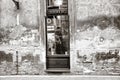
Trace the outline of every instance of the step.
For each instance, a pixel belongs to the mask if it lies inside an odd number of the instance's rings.
[[[68,72],[66,73],[70,72],[70,69],[66,68],[49,68],[44,71],[49,72]]]

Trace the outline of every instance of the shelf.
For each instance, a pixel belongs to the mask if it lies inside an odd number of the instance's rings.
[[[48,30],[47,33],[55,33],[55,30]]]
[[[67,15],[68,13],[67,9],[48,9],[47,11],[47,15]]]
[[[46,7],[49,9],[59,9],[59,6],[49,5],[51,6]]]
[[[69,57],[71,55],[60,54],[57,54],[53,55],[47,55],[47,57]]]

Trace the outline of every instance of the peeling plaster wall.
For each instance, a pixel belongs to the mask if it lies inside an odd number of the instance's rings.
[[[30,1],[26,0],[19,0],[20,4],[20,9],[19,13],[20,15],[20,24],[24,26],[30,28],[28,27],[34,28],[38,28],[38,19],[36,18],[40,17],[38,15],[38,11],[37,13],[38,9],[38,3],[37,5],[38,1],[37,3],[38,0],[28,0]],[[17,13],[16,8],[13,2],[11,1],[13,0],[1,0],[1,24],[2,22],[1,26],[4,27],[15,26],[16,24],[16,15]]]
[[[111,16],[120,14],[119,11],[120,10],[119,7],[120,1],[118,0],[74,0],[76,1],[76,5],[77,13],[76,12],[77,16],[78,21],[79,20],[83,19],[81,20],[86,19],[91,16],[106,15],[110,15],[108,16],[113,15]]]
[[[13,1],[11,0],[1,0],[0,3],[1,3],[0,8],[0,17],[1,15],[0,20],[0,30],[2,30],[1,33],[0,33],[3,39],[0,40],[3,41],[4,41],[11,44],[11,42],[15,43],[14,42],[13,40],[18,41],[17,45],[18,43],[20,46],[19,39],[21,42],[21,38],[24,42],[25,39],[25,41],[29,41],[30,39],[30,37],[32,41],[33,39],[33,42],[38,41],[40,36],[39,31],[38,33],[39,29],[40,24],[39,26],[39,24],[40,20],[39,22],[40,14],[40,5],[39,0],[19,0],[20,9],[18,10],[17,10],[15,5]],[[19,14],[19,25],[17,25],[18,21],[17,20],[17,14]],[[29,39],[26,39],[26,37],[29,38]],[[23,39],[24,36],[24,41]],[[10,41],[11,40],[13,41]]]
[[[1,0],[1,27],[4,27],[15,26],[16,19],[15,18],[15,14],[16,14],[14,10],[15,10],[14,7],[14,2],[13,4],[12,0]]]
[[[39,0],[19,0],[20,9],[18,10],[17,10],[15,5],[13,1],[11,0],[1,0],[0,13],[1,18],[0,19],[0,23],[1,25],[0,30],[2,30],[0,34],[1,34],[2,38],[3,38],[0,43],[3,41],[11,44],[11,43],[13,40],[13,44],[14,43],[13,39],[14,40],[19,42],[16,44],[20,45],[19,41],[23,40],[23,36],[25,41],[26,37],[28,38],[29,36],[29,40],[27,38],[27,42],[28,40],[29,42],[30,38],[32,38],[34,37],[35,40],[31,39],[32,40],[34,41],[32,42],[38,41],[40,37],[40,35],[38,31],[39,31],[40,23],[39,25],[40,21],[39,22],[40,14],[40,5]],[[17,21],[17,14],[19,14],[19,21]],[[19,25],[16,24],[19,22]],[[10,41],[11,39],[12,41]]]
[[[39,9],[38,11],[38,0],[28,0],[30,1],[26,0],[20,0],[21,4],[21,14],[20,12],[21,17],[20,21],[22,25],[23,23],[23,25],[28,27],[31,28],[29,27],[34,28],[38,28],[39,24],[38,26],[38,17],[39,19],[38,13]],[[40,7],[40,6],[39,5],[39,7]]]
[[[119,39],[120,33],[120,29],[118,25],[119,25],[119,18],[120,10],[119,5],[120,7],[120,1],[118,0],[83,0],[85,1],[81,0],[76,0],[76,7],[77,11],[76,15],[77,13],[76,19],[77,17],[77,28],[75,36],[76,36],[75,41],[76,39],[76,44],[78,43],[80,43],[78,44],[82,46],[78,46],[76,45],[76,48],[82,48],[80,49],[85,48],[113,48],[111,47],[115,48],[119,48],[120,47],[119,44],[120,44]],[[101,37],[104,38],[103,42],[100,42],[100,39]],[[85,43],[87,44],[84,44]],[[95,47],[92,47],[93,46]]]
[[[75,26],[75,31],[74,35],[72,34],[74,37],[75,42],[74,47],[71,48],[70,57],[71,67],[71,71],[74,75],[75,74],[81,70],[80,66],[81,68],[80,60],[78,59],[77,50],[81,56],[86,55],[91,59],[90,54],[95,53],[100,51],[108,52],[109,50],[120,49],[120,16],[120,1],[118,0],[74,0],[75,3],[76,13],[74,13],[73,6],[71,9],[73,10],[71,14],[76,14],[71,17],[74,18],[76,15],[76,19],[74,23],[78,23]],[[39,20],[40,12],[38,11],[45,11],[43,10],[38,10],[41,8],[38,8],[39,4],[38,5],[38,0],[19,0],[20,2],[20,12],[19,10],[20,16],[20,25],[16,26],[16,18],[17,12],[14,3],[10,0],[0,0],[0,27],[6,30],[2,33],[6,33],[8,29],[9,30],[11,31],[7,34],[9,38],[6,39],[10,40],[8,42],[1,45],[0,44],[0,49],[1,51],[5,51],[7,53],[13,53],[13,62],[17,61],[16,60],[16,51],[18,51],[19,55],[19,62],[23,61],[22,60],[21,58],[26,54],[30,53],[34,55],[39,54],[40,58],[40,62],[43,65],[40,70],[37,74],[42,74],[44,73],[45,63],[45,50],[41,47],[39,42],[36,41],[37,36],[41,33],[40,35],[45,35],[41,32],[37,32],[40,25],[39,24]],[[33,68],[28,69],[28,72],[24,70],[30,66],[30,62],[26,63],[24,61],[23,66],[21,63],[21,69],[22,69],[20,74],[36,74],[36,70],[32,72]],[[6,62],[3,62],[3,67],[7,66]],[[42,26],[44,21],[44,20],[40,20],[41,24]],[[41,31],[45,28],[41,26],[40,31]],[[6,74],[8,73],[6,72],[4,73],[0,73],[2,74]],[[44,12],[42,12],[41,15],[44,15]],[[45,16],[41,16],[42,19]],[[24,64],[28,64],[25,66],[24,68]],[[71,23],[73,28],[74,25]],[[15,70],[13,74],[14,74],[16,73]],[[11,72],[7,74],[11,74],[12,74]],[[72,1],[74,1],[73,0],[69,0]],[[70,19],[73,20],[75,20],[74,19]],[[43,5],[45,4],[40,4]],[[88,66],[91,67],[93,66]]]
[[[6,53],[4,54],[12,53],[13,55],[13,62],[11,63],[4,61],[1,64],[0,75],[5,75],[16,74],[16,57],[17,55],[16,51],[18,51],[18,55],[19,69],[19,74],[43,74],[44,72],[44,66],[43,66],[45,63],[45,52],[41,46],[39,45],[41,44],[39,40],[40,36],[39,31],[38,33],[39,29],[40,23],[39,25],[40,11],[40,3],[37,3],[41,1],[37,0],[19,0],[20,4],[20,10],[18,11],[17,12],[15,4],[11,1],[13,0],[0,0],[0,51],[2,51]],[[37,64],[35,63],[37,65],[33,65],[32,62],[26,60],[26,59],[22,61],[22,57],[28,54],[29,54],[30,54],[34,56],[38,55],[39,59]],[[17,20],[16,22],[17,13],[19,13],[20,25],[17,25]],[[12,65],[7,67],[9,68],[5,71],[4,70],[6,69],[7,65]],[[40,66],[41,67],[37,68],[35,67],[38,66]],[[30,68],[27,71],[27,69],[28,67]],[[11,70],[14,69],[14,71]],[[32,65],[30,67],[29,66]],[[38,69],[40,70],[37,70]]]
[[[73,66],[72,67],[73,72],[76,71],[80,71],[79,65],[78,64],[79,60],[77,54],[77,50],[81,56],[86,55],[87,55],[89,59],[91,56],[91,54],[98,52],[108,52],[109,50],[113,50],[117,49],[120,50],[120,27],[118,26],[120,22],[120,17],[119,19],[120,13],[120,1],[118,0],[75,0],[76,2],[76,18],[77,24],[75,32],[75,43],[74,48],[75,52],[71,53],[71,57],[74,56],[71,60],[73,62],[71,62]],[[120,56],[120,53],[119,54]]]

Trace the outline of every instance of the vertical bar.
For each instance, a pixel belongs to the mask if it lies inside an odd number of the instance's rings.
[[[68,28],[68,48],[69,60],[69,70],[70,68],[70,34],[69,21],[69,16],[68,14],[67,20],[68,20],[67,24]]]
[[[19,67],[18,62],[18,51],[16,51],[16,74],[17,76],[19,72],[19,68],[17,67]]]
[[[47,15],[45,18],[45,35],[46,39],[45,37],[46,45],[46,68],[48,68],[48,64],[47,55],[48,52],[47,49],[48,51],[48,47],[47,44],[48,46],[47,41]]]

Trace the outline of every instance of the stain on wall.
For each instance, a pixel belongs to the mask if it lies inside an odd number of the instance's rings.
[[[120,44],[119,39],[120,32],[119,23],[120,22],[119,15],[120,11],[118,10],[120,9],[119,7],[120,1],[116,0],[105,0],[107,1],[101,0],[84,0],[86,1],[80,0],[81,1],[76,0],[77,16],[77,27],[75,37],[76,35],[75,41],[76,39],[76,44],[82,45],[80,46],[75,45],[77,46],[76,47],[82,48],[84,45],[84,48],[93,48],[94,45],[94,48],[101,47],[107,48],[114,47],[118,48],[120,46],[117,44]],[[103,41],[100,40],[103,39]]]

